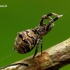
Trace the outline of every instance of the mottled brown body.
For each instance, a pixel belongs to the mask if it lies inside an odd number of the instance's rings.
[[[17,35],[16,39],[15,40],[14,49],[17,50],[18,53],[22,54],[30,52],[36,45],[35,55],[34,53],[33,59],[34,58],[37,52],[38,48],[38,45],[41,41],[41,56],[42,54],[42,37],[45,35],[53,28],[54,24],[53,22],[57,20],[58,18],[62,17],[62,15],[58,15],[54,13],[50,13],[46,15],[43,15],[40,21],[40,22],[39,26],[33,29],[29,29],[24,31],[19,32]],[[46,19],[50,19],[50,21],[46,24],[45,24],[42,22]],[[49,16],[53,16],[51,15],[57,16],[53,19]]]
[[[33,37],[33,39],[37,39],[37,35],[31,29],[24,31],[18,33],[17,37],[16,37],[16,41],[15,41],[14,47],[19,53],[27,53],[27,52],[31,51],[34,46],[34,43],[33,43],[34,42],[31,37]],[[20,35],[22,36],[22,38],[19,36]],[[26,40],[27,42],[24,41]],[[23,48],[20,47],[22,46]],[[23,49],[24,48],[24,49]],[[28,50],[29,49],[29,50]]]

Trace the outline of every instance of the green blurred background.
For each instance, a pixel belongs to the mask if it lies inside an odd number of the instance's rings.
[[[58,14],[63,14],[64,16],[57,21],[55,22],[55,26],[50,33],[45,36],[44,37],[43,42],[44,40],[43,50],[44,50],[50,47],[67,39],[70,37],[70,18],[69,20],[70,16],[70,0],[0,0],[0,5],[4,5],[7,4],[7,8],[1,8],[0,6],[0,67],[11,64],[12,63],[18,61],[31,55],[33,55],[33,54],[35,50],[35,48],[30,52],[26,54],[19,54],[16,52],[12,53],[14,41],[17,34],[17,32],[31,28],[32,28],[36,27],[39,23],[41,16],[50,12],[54,12]],[[70,66],[70,65],[68,65],[64,67],[59,70],[69,70]],[[40,51],[40,46],[39,48],[39,53]]]

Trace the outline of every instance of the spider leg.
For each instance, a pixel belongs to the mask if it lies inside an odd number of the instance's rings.
[[[47,23],[45,32],[46,34],[53,28],[54,24],[53,22],[57,20],[63,16],[64,15],[57,15],[57,17],[53,18],[55,19],[50,20],[48,24]]]
[[[36,55],[38,51],[38,43],[36,46],[35,54],[34,52],[33,58],[33,60]]]
[[[50,13],[46,15],[43,15],[40,21],[40,24],[42,27],[44,19],[48,19],[52,20],[53,19],[49,16],[53,16],[52,15],[57,17],[59,15],[55,13]]]
[[[41,56],[42,54],[42,50],[43,46],[42,45],[43,45],[42,38],[39,40],[38,41],[36,45],[36,49],[34,55],[33,56],[33,60],[36,55],[38,51],[38,46],[39,42],[41,42]]]
[[[43,42],[42,37],[41,40],[41,56],[42,54]]]

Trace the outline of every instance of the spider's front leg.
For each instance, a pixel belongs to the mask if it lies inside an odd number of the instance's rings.
[[[47,15],[43,15],[40,21],[40,24],[42,27],[44,19],[48,19],[52,20],[53,19],[49,16],[53,16],[51,15],[58,17],[59,15],[55,13],[48,13]],[[62,16],[62,15],[61,14],[61,16]]]
[[[54,24],[53,22],[57,20],[63,16],[64,15],[56,15],[56,17],[55,18],[50,20],[48,24],[46,24],[45,34],[46,32],[46,34],[53,28]]]

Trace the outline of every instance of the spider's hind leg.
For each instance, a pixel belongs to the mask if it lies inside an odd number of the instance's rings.
[[[33,60],[36,55],[38,51],[38,43],[36,46],[35,54],[34,52],[33,58]]]
[[[43,45],[43,39],[41,37],[41,55],[42,57],[42,53]]]

